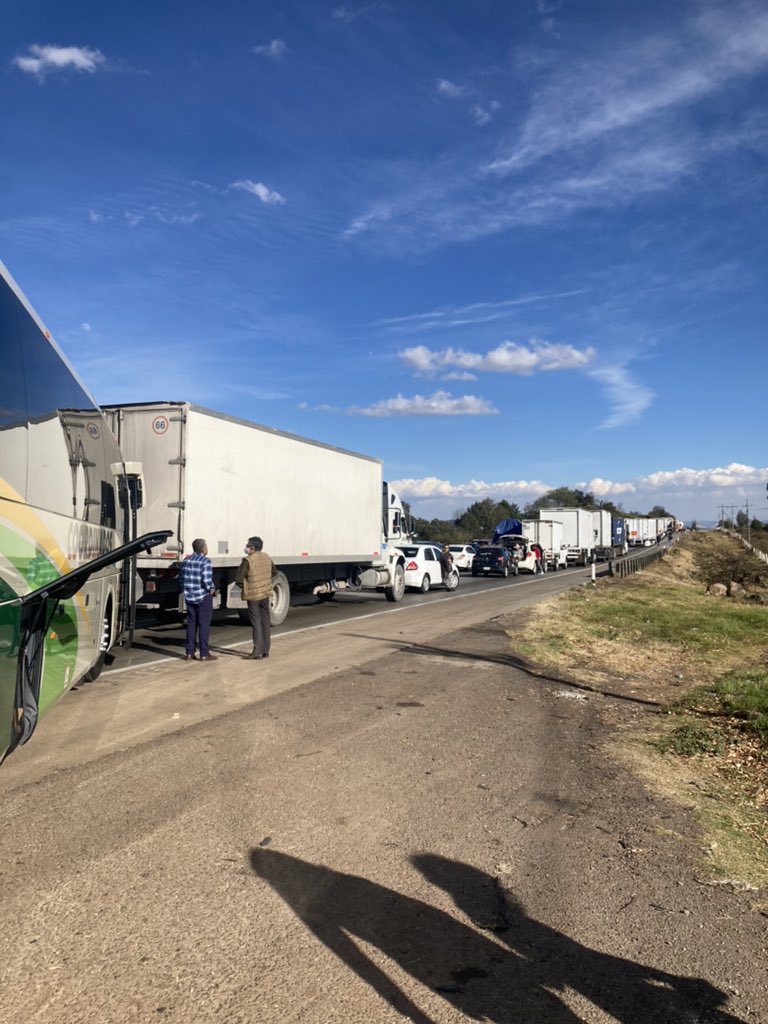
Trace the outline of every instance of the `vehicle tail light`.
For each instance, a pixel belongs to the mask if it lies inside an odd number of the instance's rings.
[[[406,571],[413,571],[418,569],[418,566],[416,562],[412,561],[406,565]]]

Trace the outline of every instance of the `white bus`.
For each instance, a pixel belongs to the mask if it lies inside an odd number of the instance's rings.
[[[120,450],[101,411],[95,403],[2,263],[0,263],[0,760],[32,734],[39,717],[62,693],[83,679],[95,679],[102,669],[108,650],[118,641],[130,619],[132,573],[123,569],[123,560],[159,541],[156,537],[135,538],[135,509],[141,498],[141,472],[127,473]]]

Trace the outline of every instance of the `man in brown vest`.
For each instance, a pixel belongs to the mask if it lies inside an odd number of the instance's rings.
[[[249,539],[245,547],[245,556],[237,572],[236,582],[242,589],[242,597],[247,602],[253,637],[253,651],[245,657],[254,660],[269,658],[271,634],[269,600],[272,593],[272,583],[277,571],[271,559],[263,550],[263,540],[255,535]]]

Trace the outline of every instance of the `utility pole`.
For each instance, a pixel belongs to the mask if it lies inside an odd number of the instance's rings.
[[[749,512],[749,501],[747,500],[745,504],[746,509],[747,523],[747,540],[751,545],[751,526]]]

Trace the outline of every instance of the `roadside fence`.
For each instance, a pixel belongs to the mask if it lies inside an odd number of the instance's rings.
[[[754,546],[738,532],[727,530],[726,533],[735,538],[741,541],[744,546],[751,550],[754,555],[768,564],[768,553]]]

